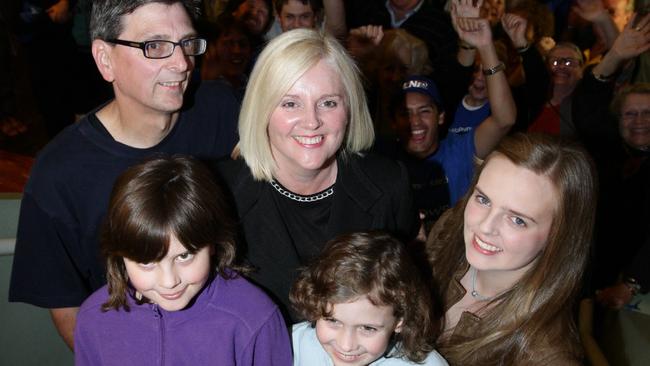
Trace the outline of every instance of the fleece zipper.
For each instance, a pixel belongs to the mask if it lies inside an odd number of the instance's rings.
[[[164,351],[165,338],[164,319],[160,310],[157,304],[152,304],[153,313],[158,327],[159,333],[158,354],[159,352],[160,358],[159,356],[160,361],[159,366],[165,366],[165,349]]]

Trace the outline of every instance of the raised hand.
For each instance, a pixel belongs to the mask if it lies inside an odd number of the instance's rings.
[[[573,10],[582,18],[590,22],[596,22],[604,17],[608,17],[609,15],[603,4],[602,0],[576,0]]]
[[[476,42],[480,42],[485,35],[482,33],[486,32],[479,26],[480,14],[480,10],[484,0],[478,0],[475,5],[472,0],[453,0],[451,12],[452,23],[454,28],[458,34],[461,41],[475,47],[479,46]],[[488,35],[491,42],[491,30],[487,28]]]
[[[369,41],[375,46],[379,44],[383,38],[384,33],[383,32],[382,26],[374,25],[367,25],[363,26],[350,30],[349,34],[352,37],[358,38],[361,40]]]
[[[52,22],[62,24],[66,22],[70,19],[72,15],[69,8],[69,0],[59,0],[59,1],[47,9],[46,10],[47,15],[48,15]]]
[[[347,48],[351,55],[356,58],[360,58],[369,54],[381,41],[384,35],[382,27],[375,25],[368,25],[350,30],[347,40]]]
[[[491,28],[488,20],[483,18],[457,18],[456,21],[457,32],[461,41],[465,42],[470,45],[480,49],[482,47],[492,45],[492,37]]]
[[[504,30],[505,31],[515,47],[518,48],[526,47],[528,45],[528,41],[526,37],[527,19],[523,17],[516,14],[510,13],[506,13],[501,19],[501,23]]]
[[[452,16],[456,15],[456,17],[473,18],[478,18],[480,15],[480,10],[484,0],[478,0],[476,5],[473,4],[473,0],[453,0],[452,5]]]
[[[623,60],[633,58],[650,49],[650,14],[646,15],[634,26],[637,15],[635,14],[615,40],[610,51],[616,57]]]

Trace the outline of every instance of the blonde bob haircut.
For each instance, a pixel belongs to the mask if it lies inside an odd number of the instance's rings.
[[[297,29],[284,33],[272,40],[261,53],[253,69],[243,101],[239,118],[240,154],[246,162],[256,180],[271,181],[277,165],[272,155],[267,129],[271,115],[283,97],[300,77],[322,60],[331,66],[340,79],[343,88],[345,105],[347,112],[347,129],[343,143],[337,153],[344,155],[351,153],[357,153],[371,147],[374,141],[373,125],[368,109],[358,68],[341,44],[333,37],[322,32],[309,29]]]

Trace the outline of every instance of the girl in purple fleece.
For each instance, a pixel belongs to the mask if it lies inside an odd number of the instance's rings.
[[[101,249],[106,261],[108,285],[98,290],[83,303],[79,312],[74,336],[76,365],[291,365],[291,350],[287,330],[279,310],[264,293],[241,277],[235,270],[234,224],[229,216],[223,193],[206,168],[190,157],[155,158],[132,167],[119,177],[113,190],[101,238]]]

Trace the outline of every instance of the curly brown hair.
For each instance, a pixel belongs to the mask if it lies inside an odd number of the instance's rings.
[[[236,255],[235,238],[235,225],[223,191],[215,181],[210,171],[201,162],[189,157],[175,156],[171,157],[157,157],[131,167],[118,177],[112,192],[100,239],[101,251],[106,261],[109,298],[101,308],[105,311],[122,307],[128,311],[127,296],[130,289],[124,258],[140,263],[158,262],[167,254],[172,233],[192,253],[209,246],[213,249],[212,263],[219,274],[226,278],[232,278],[235,274],[231,269],[241,269],[233,264]]]
[[[290,292],[290,300],[295,310],[305,319],[313,324],[319,319],[331,316],[328,305],[350,302],[365,295],[372,304],[379,306],[392,306],[396,318],[402,320],[402,331],[394,335],[397,342],[397,356],[405,357],[414,362],[422,362],[433,349],[436,328],[433,323],[431,294],[414,262],[403,243],[383,232],[374,231],[342,235],[328,242],[318,258],[300,273]]]

